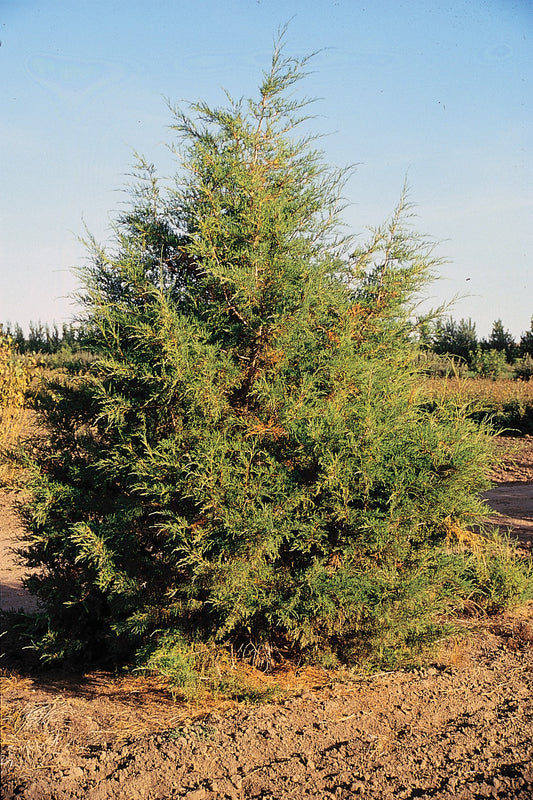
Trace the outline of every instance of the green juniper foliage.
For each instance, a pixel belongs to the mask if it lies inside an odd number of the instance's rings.
[[[286,647],[353,661],[365,655],[382,660],[433,635],[435,617],[475,590],[458,554],[446,545],[452,529],[475,521],[483,509],[476,496],[483,485],[483,436],[460,408],[440,407],[428,412],[419,397],[410,305],[437,265],[430,245],[410,232],[405,196],[388,224],[371,232],[369,243],[357,249],[338,232],[345,172],[328,168],[310,138],[294,137],[305,106],[290,93],[305,71],[306,60],[286,58],[277,46],[256,100],[229,100],[224,109],[195,104],[188,115],[172,112],[182,170],[170,187],[161,183],[152,166],[140,160],[130,209],[118,219],[113,249],[105,250],[90,240],[91,260],[81,271],[87,325],[97,356],[89,371],[45,388],[40,401],[51,440],[35,462],[34,498],[25,511],[29,531],[28,564],[43,569],[29,584],[43,601],[44,631],[36,645],[46,658],[142,652],[151,663],[168,663],[164,642],[202,641],[256,648]]]

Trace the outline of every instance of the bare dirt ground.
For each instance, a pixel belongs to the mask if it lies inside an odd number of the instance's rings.
[[[484,494],[488,503],[498,514],[491,520],[504,530],[510,530],[531,554],[533,546],[533,436],[527,436],[522,439],[516,439],[503,437],[495,441],[501,452],[502,463],[494,469],[491,478],[497,485]]]
[[[5,610],[22,608],[32,612],[37,606],[37,601],[24,590],[21,581],[26,571],[19,563],[14,549],[19,545],[18,541],[22,534],[21,524],[15,509],[16,494],[0,488],[0,608]]]
[[[183,797],[192,800],[279,800],[305,798],[335,798],[476,800],[480,798],[533,799],[533,602],[516,613],[462,624],[469,635],[448,643],[424,669],[358,676],[287,666],[276,676],[254,675],[258,684],[271,685],[275,679],[283,688],[276,702],[252,705],[213,701],[195,704],[173,701],[163,679],[113,676],[101,671],[77,676],[53,673],[25,674],[4,669],[2,680],[2,798],[30,800],[170,800]],[[486,494],[492,508],[503,515],[494,521],[512,529],[529,551],[533,540],[533,442],[531,438],[501,442],[503,462],[492,477],[500,485]],[[2,601],[4,608],[32,602],[20,587],[20,567],[2,555]],[[3,548],[21,532],[10,495],[0,495],[0,528]]]

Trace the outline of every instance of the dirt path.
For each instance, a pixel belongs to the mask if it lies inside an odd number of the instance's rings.
[[[508,530],[531,552],[533,548],[533,483],[513,483],[502,484],[487,492],[485,496],[489,504],[499,514],[491,519],[503,530]]]
[[[533,552],[533,437],[527,436],[522,439],[502,438],[498,443],[502,453],[502,462],[493,472],[492,478],[497,485],[483,495],[497,514],[491,521],[514,535],[529,552]]]
[[[16,494],[0,488],[0,609],[4,610],[15,609],[34,610],[37,606],[37,601],[25,591],[22,585],[22,579],[27,571],[20,565],[15,550],[20,544],[20,540],[23,534],[23,530],[15,508]]]
[[[319,669],[294,670],[281,681],[286,691],[277,702],[254,706],[233,703],[200,705],[172,702],[163,680],[134,677],[115,678],[102,672],[79,677],[47,674],[24,676],[6,671],[2,680],[2,797],[6,800],[174,800],[284,800],[304,798],[332,798],[472,800],[495,797],[504,800],[533,800],[533,603],[516,614],[463,625],[472,635],[449,643],[425,669],[366,677],[330,675]],[[531,547],[533,532],[533,441],[523,440],[511,463],[508,456],[494,476],[501,484],[487,495],[503,526],[512,523],[526,547]],[[18,604],[23,601],[15,564],[2,561],[2,601]],[[4,519],[4,539],[16,534],[18,524],[10,508],[11,497],[0,495],[0,519]],[[257,674],[256,679],[268,684],[271,678]]]

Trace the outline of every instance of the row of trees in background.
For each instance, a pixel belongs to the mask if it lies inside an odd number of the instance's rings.
[[[481,376],[496,377],[507,375],[527,379],[533,376],[533,316],[529,330],[521,335],[520,340],[516,341],[511,333],[505,329],[501,318],[494,321],[490,335],[486,338],[478,339],[475,324],[470,318],[457,321],[450,317],[420,325],[420,341],[423,349],[435,355],[454,359],[454,368],[461,367]]]
[[[513,364],[518,359],[527,355],[533,356],[533,316],[530,329],[523,333],[517,343],[509,331],[505,329],[501,319],[494,321],[490,336],[486,338],[478,339],[476,331],[476,324],[470,318],[457,321],[450,316],[426,325],[420,325],[420,340],[423,348],[440,355],[453,355],[469,363],[478,351],[486,352],[492,350],[505,354],[506,363]],[[8,322],[0,325],[1,332],[12,339],[19,353],[56,353],[66,348],[78,349],[88,346],[88,331],[84,325],[63,322],[60,328],[56,323],[30,322],[27,336],[19,323]]]
[[[533,374],[533,316],[529,330],[523,333],[518,341],[505,329],[501,318],[494,321],[490,335],[486,338],[478,338],[475,323],[470,318],[457,321],[450,316],[433,322],[420,323],[420,342],[424,351],[440,356],[454,359],[453,369],[466,369],[478,375],[489,377],[499,377],[506,374],[529,380]],[[81,350],[91,349],[89,330],[83,324],[63,323],[60,328],[56,323],[51,325],[40,322],[30,322],[27,336],[19,323],[0,325],[0,330],[12,339],[19,353],[61,354],[67,355]],[[450,367],[435,359],[435,371],[446,370]]]
[[[71,353],[88,347],[88,331],[84,325],[71,323],[63,323],[60,327],[55,323],[51,324],[39,322],[29,322],[28,334],[26,335],[20,324],[8,322],[0,325],[0,332],[11,339],[20,353],[58,354],[62,352]]]

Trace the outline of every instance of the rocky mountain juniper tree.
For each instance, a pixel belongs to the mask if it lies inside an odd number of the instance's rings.
[[[287,58],[278,43],[256,99],[233,101],[218,109],[201,103],[171,112],[180,172],[172,182],[161,181],[152,166],[139,159],[129,208],[116,222],[113,244],[105,249],[89,238],[90,260],[80,269],[86,328],[92,331],[96,358],[86,372],[54,381],[42,390],[39,403],[49,437],[34,460],[33,497],[24,510],[28,531],[27,564],[41,569],[28,585],[42,599],[41,630],[34,642],[44,658],[102,656],[117,658],[135,651],[154,664],[179,643],[209,642],[271,652],[297,651],[333,663],[363,659],[392,664],[399,653],[433,636],[438,615],[488,591],[491,558],[476,559],[489,540],[476,539],[476,548],[454,546],[484,511],[477,494],[485,485],[484,435],[457,407],[428,408],[420,395],[411,314],[413,301],[438,266],[430,244],[412,232],[405,196],[389,222],[370,232],[368,244],[356,248],[340,227],[346,171],[328,168],[312,137],[296,135],[308,108],[292,92],[306,71],[307,60]]]

